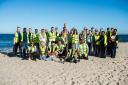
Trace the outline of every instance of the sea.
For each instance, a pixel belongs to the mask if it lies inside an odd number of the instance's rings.
[[[0,34],[0,52],[6,52],[7,53],[12,52],[13,46],[13,42],[14,34]],[[119,42],[128,42],[128,33],[127,35],[125,34],[120,34],[119,37]]]

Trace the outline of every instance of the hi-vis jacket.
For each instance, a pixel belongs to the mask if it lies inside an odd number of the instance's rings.
[[[36,52],[36,46],[32,46],[34,47],[28,47],[28,49],[29,53],[33,53]]]
[[[72,44],[76,44],[79,43],[79,36],[77,34],[73,34],[71,40],[72,38]]]
[[[54,32],[49,32],[48,34],[48,38],[49,42],[57,40],[56,39],[56,33]]]
[[[84,43],[79,45],[79,50],[80,56],[83,54],[87,57],[89,49],[88,51],[88,45]]]
[[[14,44],[18,43],[19,39],[19,36],[17,32],[15,32],[14,39]],[[24,35],[23,32],[20,32],[20,42],[23,42]],[[29,43],[28,34],[27,32],[27,43]]]
[[[40,49],[41,55],[46,55],[46,46],[40,46]]]

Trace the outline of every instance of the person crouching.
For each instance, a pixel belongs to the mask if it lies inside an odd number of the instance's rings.
[[[87,44],[81,41],[80,42],[78,53],[80,59],[84,59],[88,60],[88,55],[89,49]]]
[[[54,40],[53,42],[52,40],[51,45],[48,46],[48,56],[47,61],[59,61],[57,57],[58,56],[57,47],[57,46]]]
[[[46,47],[45,42],[41,41],[43,42],[40,42],[40,60],[46,60]]]
[[[36,57],[38,56],[37,52],[36,48],[37,49],[33,42],[31,42],[29,47],[28,48],[29,60],[35,60],[36,62]]]
[[[59,40],[58,43],[58,47],[57,45],[58,49],[58,58],[60,58],[60,60],[64,62],[67,55],[66,47],[65,46],[63,42],[64,41]]]

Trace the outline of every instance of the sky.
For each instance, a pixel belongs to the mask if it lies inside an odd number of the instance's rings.
[[[113,27],[118,29],[118,33],[121,34],[128,34],[128,0],[0,0],[0,33],[13,33],[16,31],[16,27],[18,26],[22,28],[26,27],[27,28],[32,27],[30,28],[36,29],[40,29],[45,28],[50,29],[51,26],[58,27],[60,31],[61,29],[62,31],[63,24],[66,23],[67,23],[68,30],[69,29],[73,28],[71,27],[75,27],[77,28],[79,32],[85,27],[89,28],[93,27],[97,29],[102,28],[104,28],[105,31],[107,27]]]

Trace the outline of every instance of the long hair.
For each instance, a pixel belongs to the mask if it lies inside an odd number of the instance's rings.
[[[73,32],[73,34],[78,34],[77,29],[74,29]]]

